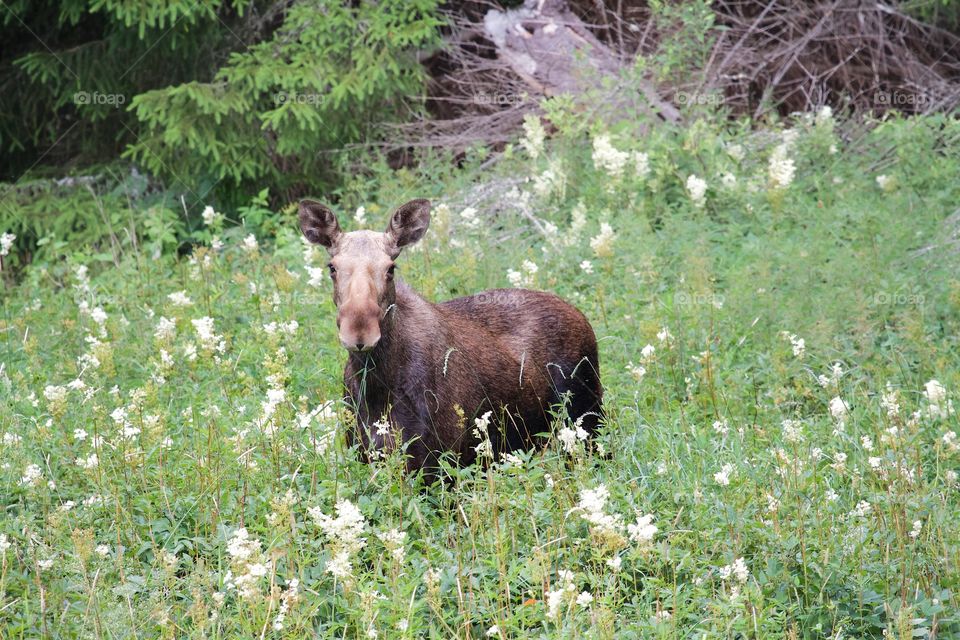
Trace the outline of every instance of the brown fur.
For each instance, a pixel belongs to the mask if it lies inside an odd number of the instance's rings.
[[[335,270],[335,292],[341,341],[350,351],[344,374],[348,402],[356,413],[357,429],[349,436],[366,453],[394,448],[400,442],[407,444],[408,469],[436,469],[439,455],[450,451],[463,465],[475,461],[478,441],[473,434],[474,418],[492,410],[489,436],[496,454],[534,447],[536,434],[549,431],[552,408],[563,403],[571,420],[579,420],[590,434],[595,430],[603,410],[595,333],[582,313],[553,294],[520,289],[498,289],[437,304],[426,301],[404,283],[395,280],[389,267],[404,245],[417,241],[425,231],[430,211],[427,201],[414,201],[396,211],[386,233],[363,232],[341,233],[330,211],[313,203],[301,204],[301,226],[308,238],[329,248]],[[388,417],[389,432],[373,427],[383,417]]]

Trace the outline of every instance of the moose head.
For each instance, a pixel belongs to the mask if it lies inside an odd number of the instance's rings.
[[[381,324],[396,299],[394,277],[396,260],[403,248],[419,241],[428,228],[430,217],[430,202],[425,199],[415,199],[399,207],[391,216],[385,232],[364,230],[343,233],[333,212],[321,203],[305,199],[299,203],[299,222],[302,233],[311,242],[325,247],[330,257],[328,266],[333,285],[334,302],[337,308],[337,322],[340,343],[347,349],[354,352],[364,352],[373,349],[381,339]]]

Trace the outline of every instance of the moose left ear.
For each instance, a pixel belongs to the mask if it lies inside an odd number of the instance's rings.
[[[403,248],[420,240],[428,229],[430,218],[430,202],[426,199],[415,199],[403,205],[396,210],[391,217],[386,233],[391,240],[393,245],[391,253],[394,258],[398,255]]]
[[[330,209],[318,202],[310,200],[302,200],[299,204],[298,218],[302,233],[312,243],[321,245],[333,252],[341,235],[341,231],[336,217]]]

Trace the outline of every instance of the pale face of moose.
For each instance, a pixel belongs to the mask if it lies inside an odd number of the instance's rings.
[[[366,230],[345,233],[341,231],[337,219],[330,209],[316,201],[302,200],[299,206],[299,222],[302,232],[310,242],[324,246],[330,257],[328,266],[333,284],[340,343],[347,349],[356,352],[368,351],[374,348],[381,338],[381,323],[395,301],[396,295],[394,280],[395,260],[403,248],[418,241],[426,233],[430,217],[430,202],[424,199],[417,199],[404,204],[392,214],[386,231],[382,233]]]

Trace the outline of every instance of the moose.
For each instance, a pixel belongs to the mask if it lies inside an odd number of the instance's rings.
[[[436,475],[441,454],[452,453],[460,466],[476,462],[478,446],[488,437],[493,456],[536,446],[535,436],[550,431],[553,412],[564,412],[590,435],[594,433],[603,415],[596,335],[582,312],[551,293],[521,289],[495,289],[437,304],[427,301],[396,276],[396,260],[403,249],[421,240],[430,225],[430,201],[416,198],[395,210],[384,233],[367,230],[343,232],[334,213],[320,202],[301,200],[298,213],[301,231],[310,242],[327,248],[339,339],[349,353],[344,372],[347,402],[357,419],[347,438],[368,459],[401,446],[406,447],[406,469]],[[486,434],[478,434],[474,426],[478,416],[490,423]]]

